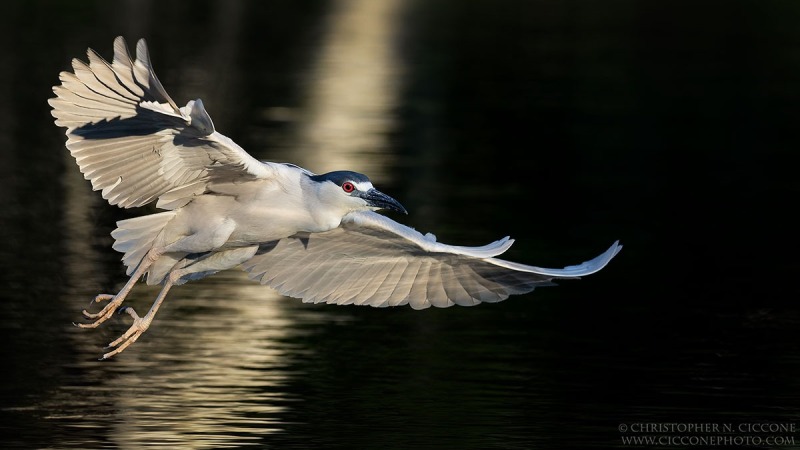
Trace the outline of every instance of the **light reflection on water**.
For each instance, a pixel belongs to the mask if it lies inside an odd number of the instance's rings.
[[[345,169],[366,173],[375,180],[384,180],[389,172],[386,167],[390,159],[388,136],[394,130],[396,110],[403,87],[402,68],[395,46],[398,33],[396,29],[402,2],[397,0],[346,0],[333,2],[324,27],[324,36],[305,85],[305,97],[304,115],[298,124],[296,145],[290,157],[300,165],[321,172]]]
[[[183,448],[216,448],[259,441],[265,435],[284,430],[282,419],[288,406],[300,400],[284,390],[288,380],[299,375],[291,369],[293,360],[314,350],[292,342],[312,334],[316,324],[331,321],[322,310],[293,310],[292,303],[268,289],[247,280],[242,272],[223,272],[214,279],[183,286],[165,305],[153,326],[135,345],[137,350],[107,363],[96,362],[101,345],[126,329],[127,321],[113,321],[106,329],[73,331],[70,335],[78,352],[75,363],[68,369],[76,375],[75,385],[66,384],[40,405],[43,411],[52,411],[44,418],[81,428],[94,424],[102,436],[126,449],[159,443],[167,447],[178,444]],[[155,287],[138,286],[126,303],[141,308],[148,305],[157,292]],[[71,304],[81,304],[84,299],[68,299]],[[348,320],[340,315],[337,320]]]

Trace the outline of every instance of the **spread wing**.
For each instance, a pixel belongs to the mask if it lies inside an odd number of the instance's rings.
[[[494,258],[510,247],[514,240],[505,238],[482,247],[461,247],[438,243],[432,235],[424,235],[375,212],[354,212],[345,216],[340,227],[323,233],[303,233],[262,245],[257,254],[242,265],[251,278],[272,287],[284,295],[301,298],[304,302],[367,305],[382,307],[409,304],[415,309],[457,305],[470,306],[485,302],[498,302],[512,295],[526,293],[541,285],[550,285],[553,278],[575,278],[593,273],[603,268],[622,248],[617,241],[602,255],[581,264],[560,269],[549,269],[525,265]]]
[[[267,178],[272,174],[271,164],[257,161],[231,140],[215,130],[211,119],[200,100],[191,101],[180,109],[166,92],[154,73],[145,41],[140,39],[136,48],[136,61],[132,60],[124,38],[118,37],[114,42],[114,59],[110,64],[91,49],[87,51],[89,64],[73,59],[74,73],[62,72],[59,77],[62,84],[53,88],[56,97],[49,100],[56,124],[67,128],[67,146],[84,175],[110,204],[128,208],[145,205],[157,199],[159,208],[174,209],[185,204],[195,195],[203,193],[210,182]]]

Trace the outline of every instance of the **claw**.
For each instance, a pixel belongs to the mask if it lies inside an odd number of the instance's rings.
[[[82,314],[86,319],[93,320],[93,322],[87,324],[77,323],[76,326],[83,328],[95,328],[110,318],[120,305],[124,298],[118,298],[117,296],[109,294],[98,294],[90,304],[90,305],[96,302],[106,301],[112,299],[114,299],[97,313],[91,313],[87,310],[83,310]]]
[[[98,294],[95,298],[95,302],[105,301],[110,300],[116,297],[116,295],[112,294]]]
[[[107,345],[105,349],[117,348],[103,355],[99,360],[104,360],[120,353],[136,341],[149,326],[149,322],[142,318],[141,319],[132,307],[126,307],[118,309],[117,314],[128,313],[133,319],[133,323],[127,331],[118,338]]]
[[[99,360],[105,360],[110,358],[120,353],[124,350],[129,346],[135,342],[144,331],[145,330],[140,330],[135,332],[117,348],[109,352],[104,354]]]
[[[111,301],[96,313],[91,313],[85,309],[83,312],[84,317],[93,321],[89,323],[75,323],[75,325],[81,328],[95,328],[112,317],[117,310],[121,305],[138,280],[146,273],[153,262],[157,260],[160,253],[153,249],[151,249],[136,269],[127,282],[116,295],[106,294],[98,294],[90,303],[90,307],[96,303],[100,303],[106,301]],[[118,340],[113,342],[112,345],[121,343],[120,347],[104,355],[101,360],[106,359],[120,352],[135,341],[141,333],[147,329],[158,306],[154,304],[154,310],[148,313],[145,320],[135,320],[128,333],[122,336],[128,336],[122,341]],[[159,294],[157,302],[163,301],[163,295]],[[165,287],[162,291],[165,295],[169,288]],[[122,310],[127,312],[133,316],[127,307]]]
[[[141,334],[142,330],[140,330],[138,326],[134,324],[122,335],[118,338],[107,345],[104,349],[109,349],[117,347],[120,344],[124,342],[130,338],[135,334]]]
[[[106,301],[111,300],[115,298],[115,295],[111,294],[99,294],[95,296],[95,298],[91,300],[89,306],[91,306],[95,303],[99,303],[103,301]]]

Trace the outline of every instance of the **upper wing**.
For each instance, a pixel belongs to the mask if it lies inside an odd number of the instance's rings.
[[[515,263],[494,258],[508,249],[514,241],[506,238],[482,247],[460,247],[438,243],[432,235],[424,235],[375,212],[355,212],[345,216],[339,228],[321,233],[302,233],[263,245],[254,257],[242,265],[250,277],[274,288],[284,295],[302,298],[304,302],[390,306],[409,304],[415,309],[457,305],[469,306],[484,302],[498,302],[511,295],[531,292],[536,286],[548,285],[553,278],[574,278],[593,273],[601,269],[623,248],[616,242],[604,253],[590,261],[560,269],[547,269]]]
[[[60,74],[61,85],[53,88],[56,97],[49,100],[56,124],[67,128],[67,146],[84,175],[109,203],[128,208],[144,205],[156,199],[159,208],[172,209],[185,205],[193,196],[204,192],[208,182],[253,178],[266,178],[272,175],[271,166],[254,159],[230,139],[215,131],[212,121],[198,98],[180,109],[166,92],[153,71],[145,41],[140,39],[136,48],[137,58],[133,62],[123,37],[114,40],[114,58],[111,65],[91,49],[87,50],[89,65],[75,58],[73,64],[74,73],[64,72]]]

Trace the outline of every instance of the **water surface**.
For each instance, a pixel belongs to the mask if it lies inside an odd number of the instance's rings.
[[[641,423],[797,423],[800,387],[798,288],[788,283],[798,270],[790,211],[799,193],[793,164],[789,163],[798,144],[794,130],[800,83],[798,9],[793,3],[657,2],[509,2],[310,1],[163,3],[151,2],[15,2],[0,16],[0,178],[2,321],[3,382],[0,386],[0,428],[4,448],[317,448],[622,448],[620,426]],[[109,59],[114,36],[147,37],[158,76],[178,103],[201,97],[219,129],[260,159],[294,162],[319,173],[344,168],[368,173],[379,188],[401,201],[412,213],[395,218],[456,245],[482,244],[509,234],[518,240],[507,258],[536,265],[558,267],[587,260],[620,238],[626,249],[601,273],[491,305],[421,311],[309,305],[280,296],[232,271],[173,289],[149,331],[124,353],[109,361],[97,361],[105,346],[130,325],[123,315],[93,331],[71,326],[96,293],[117,291],[126,280],[109,234],[117,220],[153,211],[111,208],[82,178],[64,147],[63,131],[53,125],[46,102],[59,73],[90,46]],[[139,285],[126,302],[145,312],[158,290]]]

